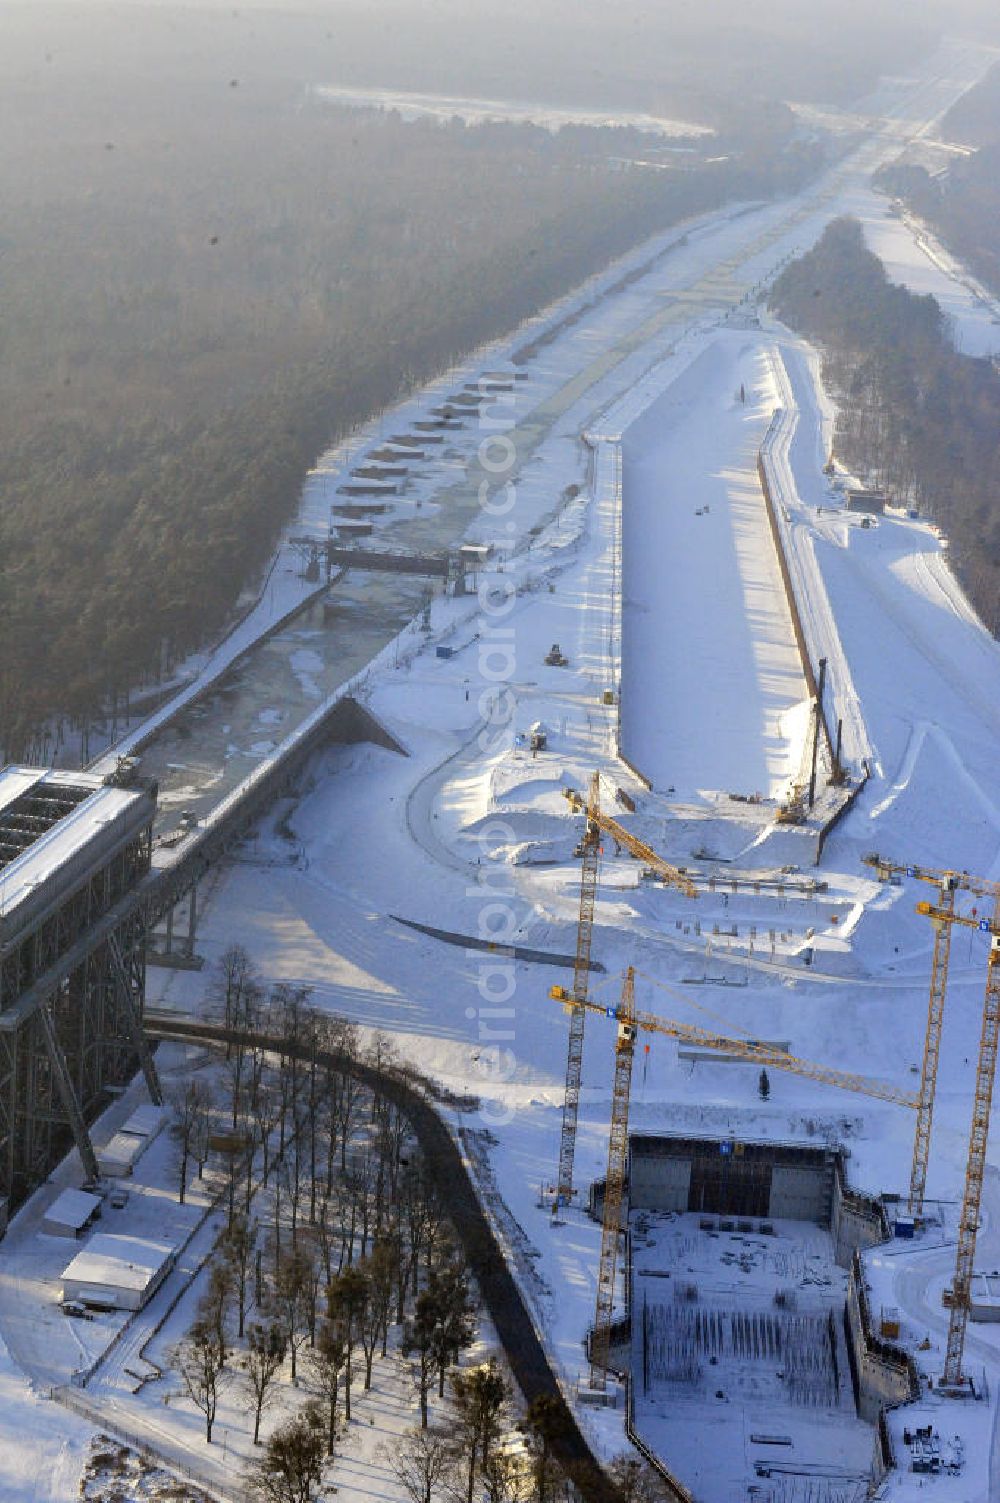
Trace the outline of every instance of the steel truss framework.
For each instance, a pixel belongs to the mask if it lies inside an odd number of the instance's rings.
[[[151,826],[144,827],[92,870],[89,875],[34,927],[18,937],[0,959],[0,1193],[14,1205],[45,1178],[75,1140],[88,1174],[96,1174],[96,1163],[86,1126],[108,1103],[108,1087],[124,1085],[136,1070],[137,1052],[133,1039],[140,1026],[145,987],[145,920],[142,907],[129,905],[111,930],[99,922],[150,872]]]
[[[610,1129],[595,1321],[591,1342],[591,1385],[596,1388],[604,1387],[608,1370],[614,1309],[614,1294],[619,1241],[621,1236],[621,1213],[627,1165],[629,1108],[633,1060],[636,1037],[634,998],[634,969],[628,968],[619,1009],[611,1124]]]

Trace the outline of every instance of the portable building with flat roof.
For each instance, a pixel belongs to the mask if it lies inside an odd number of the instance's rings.
[[[48,1235],[79,1237],[101,1214],[102,1202],[99,1196],[72,1187],[61,1192],[44,1213],[41,1230]]]
[[[62,1299],[99,1307],[133,1311],[142,1308],[153,1295],[174,1264],[177,1251],[172,1245],[134,1237],[112,1234],[95,1234],[64,1270],[62,1277]]]

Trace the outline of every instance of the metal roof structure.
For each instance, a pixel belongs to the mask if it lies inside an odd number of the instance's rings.
[[[19,911],[42,886],[51,892],[51,884],[62,871],[72,881],[81,857],[86,865],[128,840],[149,815],[151,797],[144,787],[124,788],[107,785],[102,777],[84,772],[10,767],[0,771],[0,944],[22,924]]]

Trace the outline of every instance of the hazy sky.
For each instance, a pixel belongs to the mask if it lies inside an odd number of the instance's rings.
[[[876,16],[896,22],[902,27],[925,24],[956,24],[969,17],[988,17],[997,9],[993,0],[808,0],[766,0],[765,4],[748,5],[746,0],[638,0],[615,4],[607,0],[505,0],[500,15],[575,16],[616,25],[642,15],[655,25],[670,17],[686,23],[696,20],[716,25],[720,19],[741,26],[765,27],[781,15],[803,16],[817,26],[829,15],[844,24]],[[74,6],[188,9],[192,11],[282,11],[307,15],[334,15],[341,11],[367,15],[375,27],[387,8],[421,14],[468,16],[499,14],[494,0],[55,0],[58,4]],[[0,0],[0,8],[42,8],[47,0]]]

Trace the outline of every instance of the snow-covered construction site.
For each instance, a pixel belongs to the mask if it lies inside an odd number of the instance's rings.
[[[160,784],[151,867],[138,886],[157,929],[144,986],[147,1024],[161,1075],[175,1086],[198,1069],[222,1101],[223,1056],[177,1028],[211,1015],[210,975],[235,943],[269,982],[308,990],[311,1007],[390,1040],[445,1123],[562,1394],[595,1457],[643,1456],[673,1499],[710,1503],[855,1503],[868,1496],[981,1503],[1000,1498],[1000,1337],[990,1280],[1000,1260],[1000,1181],[987,1147],[1000,999],[1000,650],[963,595],[934,522],[883,499],[830,460],[834,415],[816,352],[768,315],[766,284],[838,214],[855,213],[893,278],[942,297],[967,348],[1000,350],[996,312],[921,248],[868,185],[873,171],[927,131],[990,63],[979,50],[950,45],[919,76],[887,82],[853,151],[796,199],[714,213],[641,249],[508,341],[487,350],[323,459],[256,610],[155,717],[97,770]],[[166,1133],[103,1181],[132,1188],[102,1224],[162,1250],[136,1312],[105,1296],[95,1320],[61,1320],[68,1246],[41,1228],[56,1192],[80,1185],[89,1129],[109,1145],[154,1090],[147,1070],[95,1122],[63,1092],[66,1157],[23,1203],[0,1246],[3,1443],[30,1427],[56,1481],[12,1481],[9,1497],[54,1498],[99,1424],[220,1499],[243,1497],[230,1458],[252,1456],[252,1420],[228,1397],[214,1442],[168,1372],[225,1208],[225,1179],[177,1204]],[[383,1449],[415,1422],[416,1396],[400,1350],[386,1359],[326,1480],[342,1499],[402,1498]],[[260,788],[298,745],[308,751],[219,854],[211,843],[248,789]],[[451,550],[451,564],[397,596],[390,558],[428,561]],[[19,855],[0,876],[0,920],[16,883]],[[372,612],[352,658],[343,644],[369,604]],[[319,734],[347,694],[353,718]],[[316,581],[322,557],[333,557],[330,587]]]

